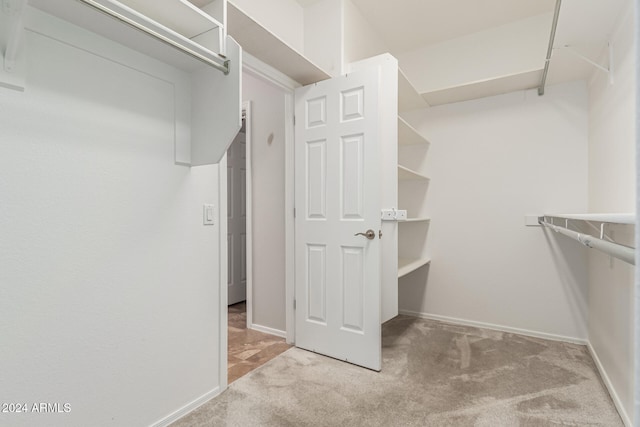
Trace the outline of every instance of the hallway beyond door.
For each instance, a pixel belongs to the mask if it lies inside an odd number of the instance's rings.
[[[229,384],[279,355],[291,347],[283,338],[249,329],[246,326],[246,302],[241,302],[228,307],[228,382]]]

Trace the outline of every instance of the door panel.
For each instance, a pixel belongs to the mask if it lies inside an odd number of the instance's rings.
[[[246,136],[244,125],[227,151],[228,201],[228,299],[228,306],[246,300],[246,168]]]
[[[296,90],[295,171],[296,227],[296,346],[376,370],[380,370],[381,356],[380,295],[380,244],[378,234],[381,224],[378,173],[378,96],[379,72],[376,68],[328,80]],[[364,233],[369,229],[374,230],[376,236],[371,240],[356,233]]]

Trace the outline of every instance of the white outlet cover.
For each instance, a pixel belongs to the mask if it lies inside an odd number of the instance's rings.
[[[396,220],[395,213],[396,211],[392,209],[382,209],[381,212],[381,219],[384,221],[392,221]]]

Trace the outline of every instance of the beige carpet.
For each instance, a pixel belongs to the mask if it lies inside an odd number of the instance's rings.
[[[378,373],[295,348],[291,349],[232,384],[227,391],[177,422],[173,426],[490,426],[621,426],[622,422],[606,390],[586,349],[581,346],[474,328],[454,326],[432,321],[401,316],[383,325],[383,370]]]

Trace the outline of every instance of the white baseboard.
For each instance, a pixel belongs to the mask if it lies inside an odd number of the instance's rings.
[[[208,392],[189,403],[172,413],[160,420],[154,423],[151,427],[166,427],[207,402],[220,394],[220,387],[216,387],[216,388]]]
[[[596,352],[591,343],[588,343],[587,346],[589,352],[593,360],[610,395],[615,405],[622,420],[626,427],[632,427],[631,419],[625,410],[623,405],[609,377]]]
[[[279,330],[260,325],[255,324],[251,324],[247,327],[250,329],[269,334],[277,336],[286,339],[287,337],[286,331]]]
[[[565,342],[583,345],[587,345],[588,341],[584,339],[552,334],[529,330],[481,322],[444,316],[426,313],[416,312],[405,310],[399,310],[399,314],[443,322],[457,325],[468,326],[487,329],[523,335],[532,337]]]

